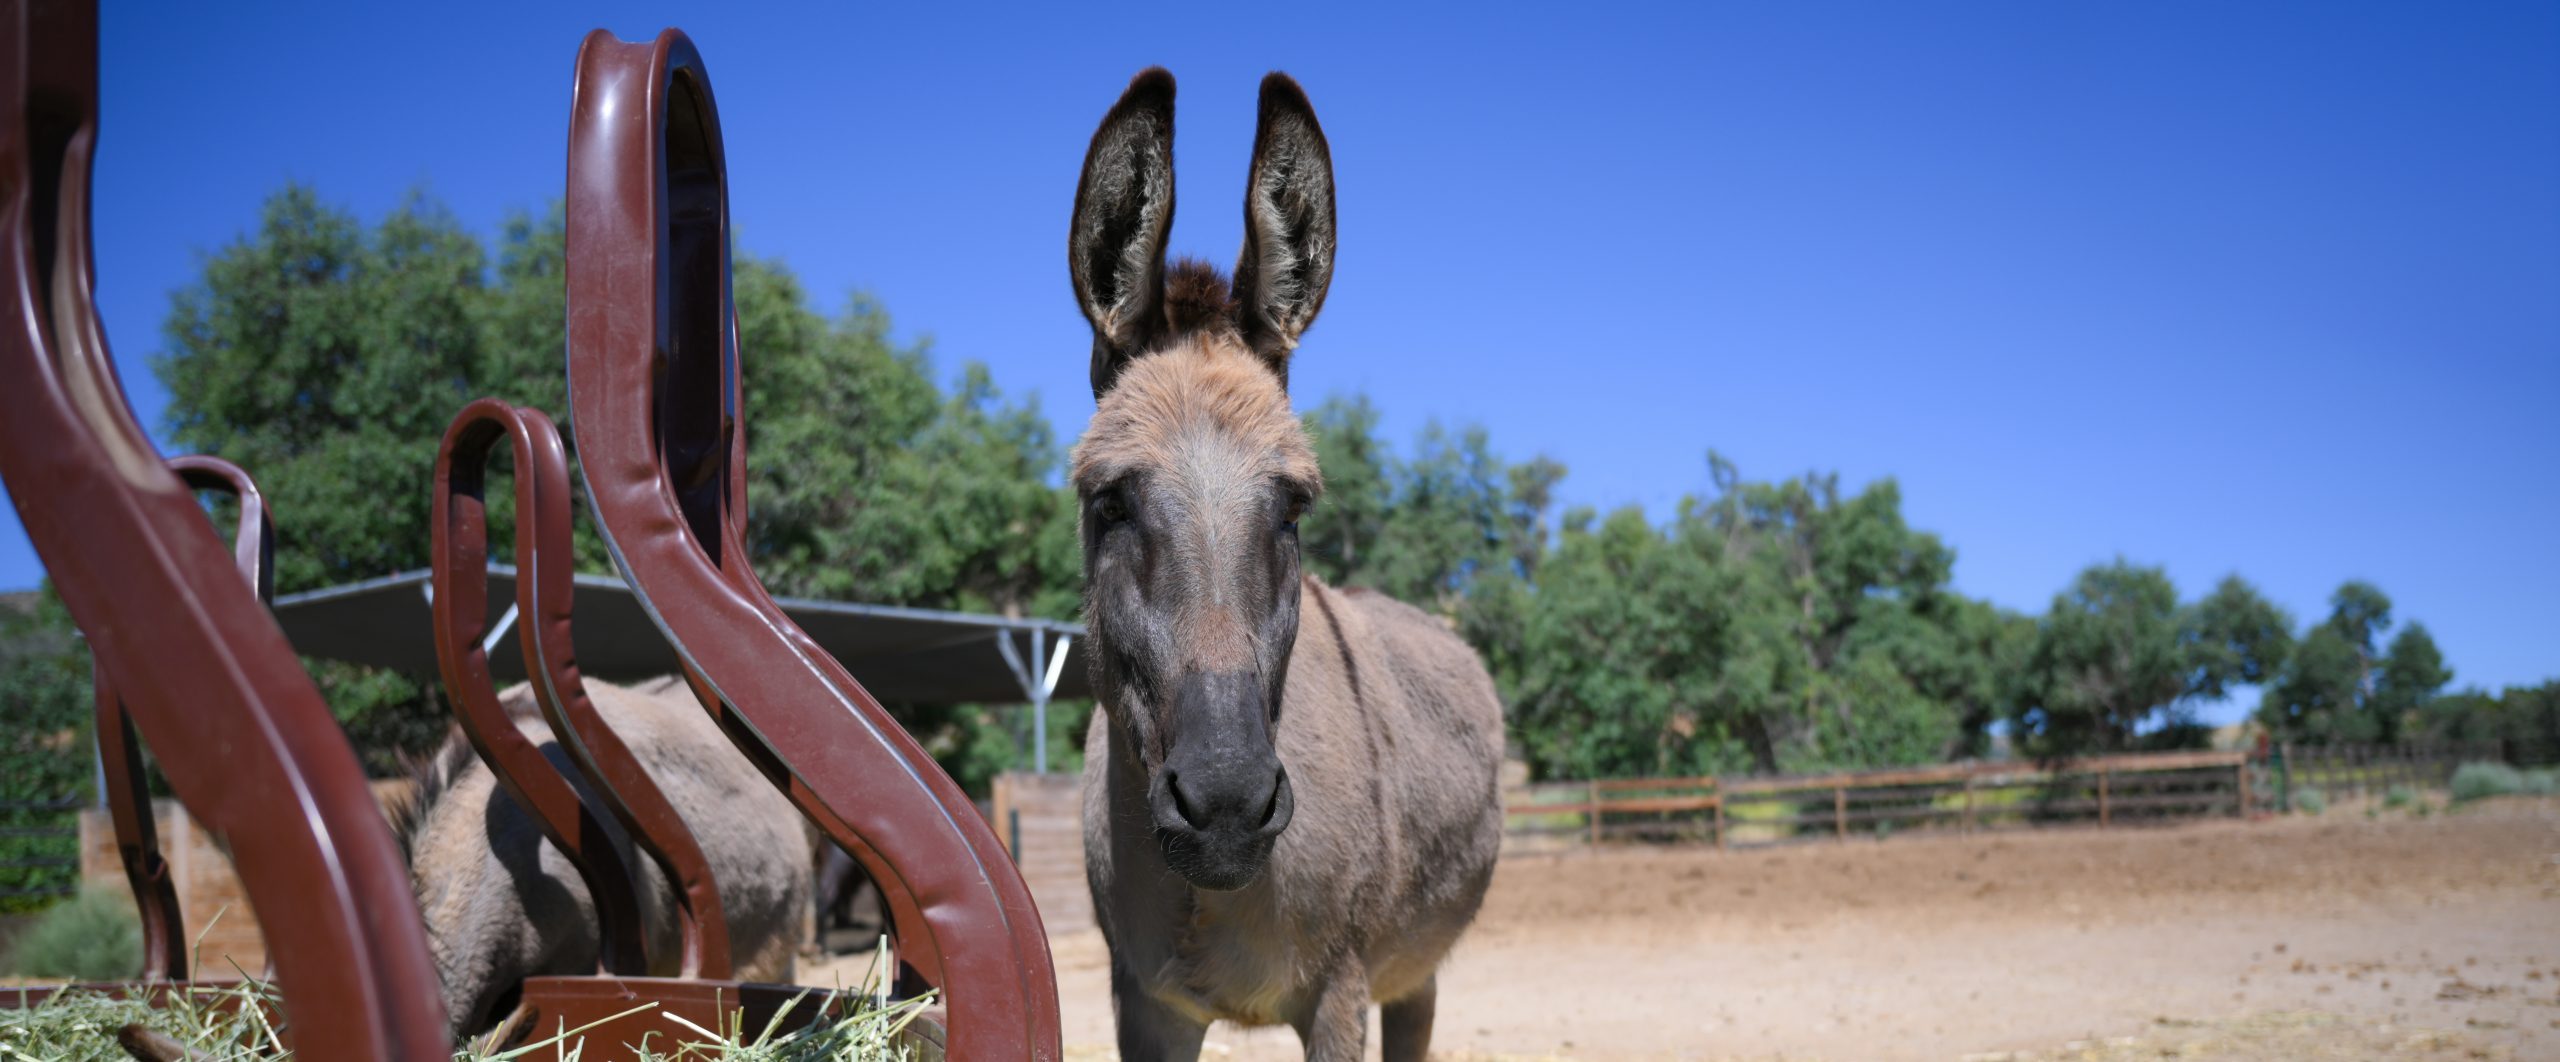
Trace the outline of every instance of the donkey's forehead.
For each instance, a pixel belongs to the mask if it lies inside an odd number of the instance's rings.
[[[1090,492],[1129,474],[1185,470],[1198,463],[1205,447],[1223,450],[1236,460],[1235,472],[1280,477],[1314,492],[1321,484],[1314,452],[1280,382],[1267,367],[1230,336],[1197,334],[1130,363],[1102,398],[1093,421],[1071,455],[1072,475],[1078,490]]]

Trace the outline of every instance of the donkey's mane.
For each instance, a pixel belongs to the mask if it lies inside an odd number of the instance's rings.
[[[408,783],[406,792],[395,795],[385,802],[384,811],[404,858],[413,856],[418,834],[429,814],[465,772],[477,762],[477,755],[458,725],[449,729],[445,741],[429,754],[422,756],[404,754],[400,757],[403,779]]]
[[[1197,423],[1214,423],[1266,463],[1257,471],[1287,479],[1313,494],[1321,489],[1321,478],[1312,446],[1290,404],[1282,379],[1265,359],[1252,352],[1239,336],[1226,281],[1213,267],[1187,260],[1176,263],[1167,275],[1166,311],[1175,339],[1131,361],[1099,403],[1095,417],[1070,454],[1070,479],[1081,490],[1095,490],[1129,470],[1168,467],[1176,463],[1184,434]]]
[[[1164,302],[1169,334],[1174,337],[1217,332],[1234,333],[1238,331],[1238,310],[1234,302],[1229,279],[1215,266],[1199,259],[1184,257],[1174,260],[1166,273]]]

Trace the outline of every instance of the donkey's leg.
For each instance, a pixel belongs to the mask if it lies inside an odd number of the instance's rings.
[[[1112,985],[1120,1058],[1125,1062],[1196,1062],[1207,1027],[1169,1008],[1145,992],[1115,963],[1112,968]]]
[[[1366,971],[1356,957],[1347,957],[1327,976],[1311,1006],[1293,1022],[1301,1038],[1308,1062],[1361,1062],[1364,1053],[1368,1006],[1371,1000]]]
[[[1411,994],[1382,1007],[1382,1055],[1384,1062],[1424,1062],[1431,1037],[1436,1006],[1436,974]]]

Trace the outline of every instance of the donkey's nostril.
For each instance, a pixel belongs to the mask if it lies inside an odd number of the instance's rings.
[[[1181,777],[1178,773],[1168,770],[1166,777],[1167,788],[1180,818],[1195,829],[1203,828],[1207,825],[1206,816],[1184,790]]]
[[[1293,797],[1289,780],[1285,768],[1275,768],[1272,789],[1258,822],[1258,832],[1274,833],[1287,826],[1293,812]]]
[[[1223,831],[1262,832],[1276,821],[1285,822],[1289,806],[1286,775],[1275,766],[1266,771],[1249,767],[1222,769],[1212,768],[1178,772],[1168,769],[1165,776],[1166,794],[1180,825],[1200,832]]]

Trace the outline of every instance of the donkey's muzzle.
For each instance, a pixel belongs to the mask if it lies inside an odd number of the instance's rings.
[[[1169,866],[1197,887],[1222,890],[1241,888],[1257,877],[1274,843],[1292,817],[1293,799],[1288,777],[1274,749],[1264,696],[1246,676],[1195,675],[1182,683],[1177,701],[1177,735],[1150,793],[1151,811]]]

